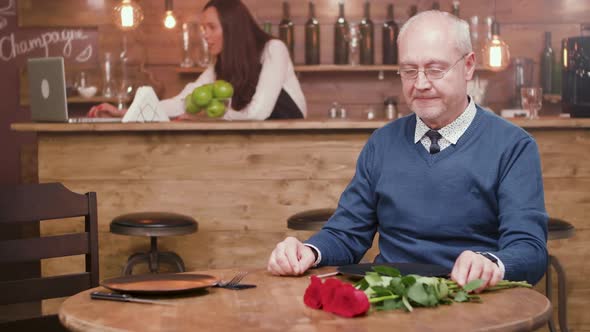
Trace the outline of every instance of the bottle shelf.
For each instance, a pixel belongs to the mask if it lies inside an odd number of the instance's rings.
[[[394,65],[295,65],[295,72],[370,72],[389,71],[393,71],[397,72],[400,66]]]
[[[83,104],[90,103],[88,104],[105,103],[118,103],[119,99],[115,97],[113,97],[109,98],[100,96],[90,97],[89,98],[78,96],[74,96],[76,97],[68,97],[66,101],[70,104]]]
[[[559,94],[544,94],[542,99],[550,103],[555,104],[561,102],[561,95]]]
[[[400,69],[398,65],[343,65],[323,64],[318,65],[294,65],[295,72],[301,73],[320,72],[382,72],[380,71],[389,72],[396,72]],[[186,68],[182,67],[177,67],[175,72],[183,74],[201,74],[206,69],[198,67],[190,67]],[[475,71],[488,71],[488,69],[481,67],[477,67]]]
[[[324,65],[294,65],[295,72],[365,72],[393,71],[397,71],[400,67],[396,65]],[[177,67],[175,72],[185,74],[200,73],[204,71],[204,68],[194,67],[185,68],[181,67]]]

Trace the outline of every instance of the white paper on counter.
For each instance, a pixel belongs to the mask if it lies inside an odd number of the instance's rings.
[[[137,90],[133,101],[122,120],[123,123],[132,122],[170,122],[169,118],[165,112],[158,107],[159,100],[151,86],[142,86]]]

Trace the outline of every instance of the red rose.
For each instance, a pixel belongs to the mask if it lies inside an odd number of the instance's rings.
[[[304,303],[308,306],[315,309],[323,308],[323,310],[345,317],[354,317],[366,313],[370,306],[368,299],[364,292],[356,289],[350,284],[346,283],[334,278],[327,279],[324,283],[316,276],[312,276],[310,285],[308,286],[304,295]]]
[[[322,285],[322,281],[318,277],[314,275],[315,276],[311,276],[311,283],[307,288],[304,295],[304,303],[311,308],[318,309],[322,308],[322,305],[320,292]]]
[[[364,314],[369,310],[370,304],[367,297],[364,292],[356,289],[351,284],[342,284],[341,286],[335,289],[331,302],[324,304],[324,310],[345,317],[355,317]]]

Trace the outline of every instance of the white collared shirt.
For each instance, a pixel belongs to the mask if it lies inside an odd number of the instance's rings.
[[[437,131],[442,137],[438,142],[441,151],[448,147],[452,144],[456,144],[472,122],[476,114],[476,107],[472,98],[468,96],[469,100],[468,105],[462,114],[451,123]],[[429,151],[431,143],[430,139],[425,135],[430,129],[417,115],[416,120],[417,121],[415,131],[414,143],[420,141],[426,150]]]

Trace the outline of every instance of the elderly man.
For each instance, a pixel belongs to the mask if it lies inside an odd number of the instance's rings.
[[[495,285],[500,279],[525,280],[535,284],[543,276],[547,262],[546,238],[547,226],[539,153],[534,139],[522,129],[475,105],[466,92],[467,81],[471,80],[475,67],[475,56],[472,50],[467,23],[447,13],[429,10],[413,17],[402,27],[398,40],[401,79],[405,100],[414,114],[395,121],[374,132],[359,156],[355,175],[341,197],[336,211],[322,230],[303,243],[291,237],[278,244],[270,256],[267,269],[275,275],[300,275],[312,266],[349,264],[358,262],[371,245],[375,234],[379,232],[379,253],[374,262],[406,262],[436,264],[452,268],[451,278],[461,285],[479,277],[485,283],[479,290]]]

